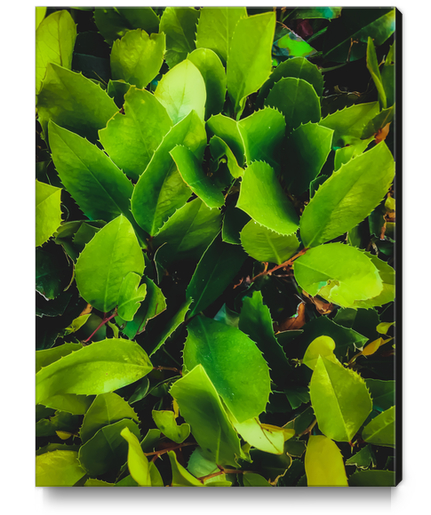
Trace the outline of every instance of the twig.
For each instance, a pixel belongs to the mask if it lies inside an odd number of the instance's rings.
[[[293,262],[298,258],[303,255],[307,252],[308,248],[304,248],[294,256],[288,260],[281,264],[269,270],[267,270],[267,265],[264,270],[264,271],[258,274],[250,280],[253,282],[258,278],[265,275],[270,275],[275,271],[281,268],[286,268],[292,265]]]
[[[84,339],[84,343],[87,343],[95,334],[99,329],[117,315],[117,310],[115,309],[114,313],[110,316],[106,318],[105,316],[104,319],[102,321],[89,337],[85,340]]]
[[[182,375],[182,371],[174,367],[170,367],[158,366],[157,367],[153,367],[153,370],[167,370],[175,372],[179,374],[180,375]]]
[[[146,457],[147,456],[154,456],[157,458],[156,459],[161,455],[173,450],[176,450],[187,446],[198,445],[197,443],[193,442],[187,442],[189,443],[184,443],[171,447],[148,453],[144,453]]]

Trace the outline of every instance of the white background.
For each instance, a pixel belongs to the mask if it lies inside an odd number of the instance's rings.
[[[419,514],[427,511],[430,487],[429,458],[430,411],[429,360],[428,294],[430,283],[429,208],[430,188],[430,98],[431,12],[429,2],[414,0],[401,0],[394,5],[403,13],[403,159],[402,163],[403,229],[403,481],[397,488],[327,489],[288,488],[270,489],[180,489],[34,488],[34,383],[32,379],[34,370],[34,168],[34,13],[36,3],[8,0],[1,7],[0,53],[1,121],[0,172],[1,176],[0,283],[0,379],[0,475],[1,503],[6,513],[59,514],[115,514],[124,512],[168,514],[231,513],[237,511],[249,514],[265,512],[270,514],[299,513],[363,514],[406,513],[419,507]],[[394,6],[389,2],[369,3],[344,1],[344,6]],[[80,1],[78,5],[144,5],[138,2],[105,3]],[[295,1],[292,6],[333,5],[329,3]],[[155,2],[146,5],[190,5],[183,2]],[[270,4],[250,1],[231,5],[261,6]],[[228,5],[223,2],[202,2],[198,5]]]

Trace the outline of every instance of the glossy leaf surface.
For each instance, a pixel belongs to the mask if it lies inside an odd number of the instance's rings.
[[[362,438],[367,442],[375,445],[389,447],[395,447],[395,435],[396,431],[395,424],[395,406],[392,407],[378,415],[365,426],[362,432]]]
[[[300,227],[301,237],[305,245],[309,247],[324,243],[341,235],[355,226],[371,213],[374,208],[378,205],[384,196],[393,180],[395,166],[391,152],[385,144],[381,143],[365,153],[358,156],[344,165],[337,171],[321,186],[305,209],[301,218]]]
[[[137,438],[135,434],[131,432],[127,425],[120,433],[122,437],[126,440],[129,446],[127,458],[127,462],[130,473],[134,480],[141,486],[151,486],[151,477],[149,463],[147,458],[144,454]]]
[[[79,257],[76,264],[76,279],[78,288],[82,297],[89,303],[105,313],[113,309],[121,301],[123,305],[126,301],[125,295],[130,292],[123,288],[123,283],[127,275],[133,272],[137,276],[138,281],[144,270],[145,266],[143,255],[131,224],[124,216],[120,215],[99,231],[87,245]],[[130,276],[131,281],[136,282],[136,278]]]
[[[184,365],[187,371],[191,371],[198,365],[202,365],[215,388],[237,420],[241,422],[258,415],[264,410],[268,400],[270,388],[270,382],[268,366],[254,342],[238,329],[205,317],[196,317],[187,325],[188,335],[184,349]]]
[[[321,432],[327,437],[340,442],[350,442],[371,411],[372,407],[372,401],[364,380],[356,373],[339,365],[319,356],[309,385],[311,402]]]
[[[77,452],[66,450],[56,450],[36,456],[36,486],[72,486],[77,482],[85,475],[85,471],[81,466],[78,460]]]
[[[323,436],[311,436],[308,441],[305,457],[305,468],[307,479],[307,486],[348,486],[346,473],[343,462],[342,455],[336,444],[330,439]]]
[[[38,181],[36,179],[36,246],[41,246],[51,237],[61,224],[62,217],[61,210],[61,189]]]
[[[126,340],[113,338],[94,343],[65,356],[39,371],[36,377],[36,403],[41,403],[53,396],[61,394],[95,395],[110,392],[135,381],[145,376],[152,370],[152,366],[145,351],[136,343]]]
[[[165,410],[160,411],[154,410],[152,412],[152,416],[157,426],[164,435],[171,440],[177,443],[181,443],[189,436],[190,432],[190,428],[189,424],[184,423],[178,425],[175,419],[175,415],[173,411]]]

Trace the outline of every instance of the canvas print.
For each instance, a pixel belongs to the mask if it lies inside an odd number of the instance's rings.
[[[36,486],[249,487],[390,487],[401,481],[400,330],[400,233],[396,225],[396,205],[400,206],[400,71],[401,16],[396,8],[386,7],[140,7],[36,7],[36,188],[36,444]]]

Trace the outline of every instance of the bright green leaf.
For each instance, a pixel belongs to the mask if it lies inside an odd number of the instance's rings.
[[[346,472],[344,467],[342,454],[336,444],[328,438],[320,435],[316,436],[310,435],[305,456],[305,468],[307,479],[307,486],[349,486],[347,480]]]
[[[349,486],[372,487],[385,487],[396,486],[396,477],[394,471],[386,470],[364,470],[362,471],[356,471],[353,475],[349,477]]]
[[[300,245],[296,234],[292,234],[287,236],[279,234],[251,220],[245,225],[240,234],[241,244],[248,255],[259,261],[266,262],[270,262],[280,264],[292,257]]]
[[[357,308],[363,308],[368,309],[377,306],[381,306],[387,303],[394,301],[395,295],[395,270],[384,261],[381,260],[376,256],[369,253],[365,253],[370,259],[379,272],[383,284],[383,288],[380,294],[372,298],[365,300],[355,302],[352,307]]]
[[[236,158],[233,152],[229,146],[219,137],[215,135],[211,137],[209,146],[211,154],[215,162],[219,163],[220,159],[226,156],[227,163],[227,167],[232,177],[235,178],[241,177],[244,173],[244,169],[239,166]],[[244,155],[242,154],[241,162],[245,161],[244,160]]]
[[[396,433],[395,425],[396,421],[395,416],[395,406],[392,407],[373,418],[364,428],[362,432],[362,436],[363,440],[374,445],[389,447],[395,447],[395,431]]]
[[[127,461],[128,448],[128,444],[121,435],[124,428],[128,428],[135,437],[140,437],[138,425],[134,422],[128,419],[124,419],[112,424],[104,426],[96,432],[94,436],[79,448],[78,458],[82,466],[90,476],[97,476],[105,474],[109,472],[117,474],[120,468]]]
[[[320,187],[304,210],[300,223],[300,229],[301,239],[306,247],[315,246],[333,239],[350,230],[369,215],[380,202],[388,190],[393,180],[395,165],[392,155],[386,144],[382,142],[370,150],[343,165]]]
[[[283,77],[272,88],[265,100],[264,105],[274,107],[284,115],[286,123],[286,134],[290,134],[293,130],[298,128],[302,124],[310,122],[319,122],[321,117],[320,100],[313,86],[302,78]]]
[[[204,486],[203,483],[193,476],[180,464],[178,462],[175,452],[169,450],[168,454],[171,465],[172,471],[172,482],[171,486],[176,487]]]
[[[249,487],[249,486],[254,487],[269,487],[271,486],[269,482],[262,476],[258,474],[252,473],[248,473],[243,475],[243,482],[244,486]]]
[[[319,174],[328,157],[332,147],[332,141],[333,131],[316,123],[308,123],[298,127],[288,137],[284,151],[288,157],[284,169],[284,175],[289,191],[295,195],[299,195],[309,188],[311,181],[315,179]]]
[[[36,31],[36,94],[38,94],[41,88],[44,79],[48,64],[53,63],[62,66],[67,69],[71,70],[74,46],[77,33],[76,26],[69,12],[65,10],[61,10],[52,13],[41,22]],[[42,8],[36,7],[36,14],[37,10]]]
[[[172,127],[172,123],[165,109],[151,92],[131,87],[124,97],[124,114],[118,113],[110,119],[106,127],[99,131],[100,140],[104,148],[114,162],[132,179],[137,180],[141,174],[146,168],[158,146],[162,143],[164,137]]]
[[[361,140],[357,143],[340,148],[335,151],[334,160],[334,171],[337,171],[342,165],[347,163],[353,158],[363,153],[367,148],[371,142],[374,138],[373,136],[367,139]]]
[[[134,342],[122,339],[106,339],[89,345],[67,355],[40,370],[36,375],[36,403],[47,404],[43,401],[57,395],[69,394],[94,395],[110,392],[134,382],[148,374],[153,368],[144,350]]]
[[[165,50],[165,34],[151,34],[151,37],[143,30],[137,29],[129,31],[120,39],[118,39],[114,42],[110,56],[110,60],[112,79],[116,80],[121,79],[142,89],[146,87],[157,75],[163,63],[163,58]]]
[[[309,385],[311,402],[320,431],[327,437],[340,442],[350,442],[366,419],[372,408],[372,401],[364,380],[355,372],[344,367],[339,363],[334,363],[319,356]]]
[[[45,17],[47,9],[47,7],[40,6],[36,6],[35,9],[35,26],[36,30]]]
[[[137,483],[141,486],[152,486],[148,460],[144,454],[137,438],[136,435],[131,432],[128,427],[125,427],[120,434],[127,442],[129,446],[128,451],[127,462],[130,474]]]
[[[383,85],[378,63],[377,56],[374,43],[372,38],[368,36],[367,51],[367,67],[370,73],[376,87],[383,110],[387,107],[387,103],[386,94]]]
[[[221,139],[229,147],[235,158],[240,168],[245,164],[245,150],[244,141],[239,129],[238,123],[234,120],[222,114],[217,115],[213,116],[208,120],[206,125],[209,130],[210,135],[214,135]]]
[[[85,471],[81,466],[78,460],[77,452],[66,450],[56,450],[36,456],[36,486],[72,486],[85,475]]]
[[[204,6],[201,10],[201,12],[197,27],[196,40],[196,48],[204,48],[213,50],[219,56],[223,63],[227,62],[228,57],[231,45],[232,38],[238,21],[242,18],[247,18],[247,11],[245,7],[212,7]]]
[[[232,204],[228,204],[226,208],[223,219],[222,232],[222,240],[228,243],[237,245],[241,244],[240,234],[246,224],[250,221],[250,217],[246,213],[241,210],[237,208]]]
[[[77,287],[82,297],[93,306],[105,313],[113,309],[120,301],[121,290],[123,279],[132,271],[140,277],[144,270],[145,264],[143,255],[131,224],[124,216],[121,215],[100,230],[87,245],[77,260],[75,272]]]
[[[101,87],[82,75],[50,62],[47,67],[45,79],[37,99],[37,109],[44,137],[46,139],[48,124],[50,120],[64,128],[77,133],[95,143],[98,137],[98,130],[103,128],[111,117],[118,111],[116,104]]]
[[[289,15],[289,20],[293,20],[298,19],[302,20],[317,19],[325,19],[329,20],[340,17],[342,14],[342,7],[297,7],[293,9],[293,13]]]
[[[204,148],[206,144],[206,135],[203,123],[196,113],[192,111],[183,119],[171,128],[154,154],[146,169],[139,179],[134,189],[131,201],[131,210],[138,224],[151,235],[155,235],[170,216],[174,214],[176,210],[184,205],[191,194],[189,187],[184,183],[170,154],[171,149],[180,144],[185,146],[191,150],[200,161],[202,157]]]
[[[243,210],[255,221],[267,228],[284,235],[289,235],[297,231],[298,225],[298,217],[291,202],[283,191],[275,172],[269,164],[263,162],[257,161],[247,167],[241,184],[240,195],[237,203],[237,207]]]
[[[36,179],[36,246],[42,246],[53,235],[60,225],[62,220],[61,205],[61,189],[38,181]]]
[[[239,438],[229,420],[216,390],[202,365],[197,365],[194,369],[175,382],[170,390],[170,394],[178,403],[182,416],[191,427],[192,434],[202,449],[204,456],[222,466],[224,465],[237,466],[237,459],[242,455]]]
[[[198,48],[187,55],[187,59],[193,63],[199,70],[204,80],[206,89],[207,96],[205,110],[205,119],[222,111],[224,105],[226,93],[226,72],[220,59],[214,51],[208,48]]]
[[[65,343],[50,349],[40,350],[36,351],[36,373],[43,368],[58,360],[62,357],[82,348],[82,344],[78,343]]]
[[[201,164],[190,150],[183,146],[177,145],[170,153],[177,166],[179,172],[185,182],[196,195],[210,208],[220,208],[224,203],[224,197],[220,187],[216,184],[214,180],[206,175]]]
[[[115,393],[98,394],[86,413],[80,431],[80,437],[83,443],[89,441],[96,433],[101,428],[127,418],[132,420],[139,424],[139,420],[136,413],[124,399]]]
[[[252,418],[241,423],[234,420],[233,424],[235,428],[245,441],[253,447],[265,452],[273,454],[284,454],[284,442],[295,434],[294,429],[286,429],[268,424],[262,424],[258,418]]]
[[[304,57],[306,58],[312,56],[318,51],[314,48],[301,37],[293,31],[287,28],[288,27],[283,27],[283,36],[274,43],[274,47],[281,50],[282,55],[290,58],[299,57]]]
[[[236,25],[231,41],[227,63],[227,83],[228,93],[234,106],[235,115],[238,119],[244,109],[246,97],[257,91],[269,77],[271,70],[271,51],[275,28],[275,13],[271,12],[256,15],[245,18],[240,18]]]
[[[169,68],[172,68],[185,59],[188,53],[195,49],[196,26],[199,18],[200,12],[192,7],[177,7],[171,6],[165,8],[161,17],[160,24],[160,32],[166,33],[166,46],[167,50],[165,58]]]
[[[154,95],[166,109],[174,124],[182,120],[193,110],[194,110],[200,119],[204,120],[206,97],[206,90],[204,80],[199,70],[191,61],[186,59],[174,67],[163,76],[156,89]]]
[[[183,353],[184,363],[186,370],[190,371],[198,365],[202,365],[220,396],[238,421],[242,422],[250,418],[257,416],[264,411],[269,398],[270,384],[269,369],[260,351],[253,341],[238,329],[202,316],[193,318],[187,326],[188,334]],[[185,414],[181,411],[185,419]]]
[[[312,370],[314,370],[318,360],[319,356],[326,358],[326,359],[335,363],[339,363],[337,359],[334,354],[335,347],[335,343],[333,339],[327,336],[320,336],[311,342],[307,348],[303,358],[302,363],[308,367]]]
[[[312,296],[319,295],[328,301],[343,307],[353,307],[355,302],[372,298],[382,292],[383,284],[377,269],[371,260],[361,251],[353,247],[337,243],[332,244],[322,245],[311,249],[305,254],[297,259],[294,264],[295,277],[300,287]]]
[[[167,410],[158,411],[153,409],[152,416],[156,425],[165,436],[171,440],[179,444],[183,442],[190,434],[190,425],[185,423],[178,425],[175,419],[175,415],[173,411]]]
[[[141,276],[133,272],[129,272],[124,278],[120,289],[118,303],[118,314],[123,320],[132,321],[136,312],[139,308],[140,304],[145,298],[147,291],[147,287],[145,283],[140,285],[141,280]]]

